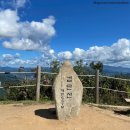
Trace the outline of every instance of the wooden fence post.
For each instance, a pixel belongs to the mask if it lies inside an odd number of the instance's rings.
[[[41,66],[37,66],[37,79],[36,83],[37,81],[36,90],[36,101],[39,101],[40,97],[40,88],[41,74]]]
[[[95,77],[96,81],[95,91],[96,93],[96,104],[99,104],[99,70],[97,68],[96,73],[96,79]]]

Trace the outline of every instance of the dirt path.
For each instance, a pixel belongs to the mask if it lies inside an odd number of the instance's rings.
[[[0,105],[0,130],[130,130],[130,117],[123,116],[114,114],[113,112],[107,110],[103,110],[95,107],[91,107],[87,105],[82,105],[80,115],[74,119],[70,119],[65,121],[61,121],[57,120],[55,115],[54,112],[50,112],[54,109],[50,109],[50,108],[54,108],[54,105],[46,104],[42,104],[38,105],[31,105],[27,106],[23,105],[18,106],[16,105]]]

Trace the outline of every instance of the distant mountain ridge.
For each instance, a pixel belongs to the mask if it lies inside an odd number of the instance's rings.
[[[130,68],[118,67],[111,66],[105,65],[103,67],[103,73],[106,74],[117,74],[121,73],[126,74],[130,74]],[[17,72],[18,70],[18,68],[14,67],[0,67],[0,72],[13,72],[13,71]],[[43,71],[47,71],[48,72],[49,71],[50,73],[50,68],[49,67],[45,67],[44,69],[43,67]],[[32,68],[30,67],[31,68],[27,67],[29,68],[25,68],[25,71],[31,71]]]
[[[104,66],[103,71],[104,73],[109,74],[117,74],[121,73],[126,74],[130,74],[130,68],[126,68],[122,67],[119,66],[119,67],[110,66],[104,65],[103,68]]]
[[[12,71],[17,72],[19,68],[13,67],[0,67],[0,72],[14,72]],[[25,71],[31,71],[31,68],[25,68]]]

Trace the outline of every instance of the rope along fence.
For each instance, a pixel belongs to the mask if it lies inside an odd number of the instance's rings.
[[[129,98],[130,92],[116,89],[114,89],[107,87],[107,88],[102,86],[104,85],[100,84],[100,81],[105,78],[106,79],[122,81],[124,82],[125,81],[130,82],[130,79],[115,78],[115,77],[104,76],[99,74],[99,70],[96,70],[96,74],[94,75],[78,75],[81,80],[81,83],[82,81],[84,88],[84,92],[86,88],[87,90],[87,91],[91,93],[93,92],[93,98],[95,98],[94,101],[95,102],[98,104],[99,104],[101,99],[102,99],[102,93],[106,93],[113,92],[113,96],[115,93],[119,93],[125,95],[123,98]],[[51,82],[52,84],[45,84],[41,82],[41,75],[52,75],[54,78],[57,74],[58,73],[45,72],[41,72],[41,67],[39,66],[37,66],[37,71],[35,72],[0,72],[0,74],[36,74],[36,82],[35,80],[34,84],[29,84],[19,85],[13,86],[15,85],[10,85],[9,87],[10,89],[17,88],[35,87],[36,87],[36,100],[39,101],[40,99],[40,88],[43,87],[52,87],[53,85],[53,82]],[[87,78],[91,78],[95,81],[94,82],[93,86],[85,86],[87,83]],[[2,88],[4,88],[0,86],[0,90]],[[82,79],[84,78],[85,80]],[[89,90],[90,89],[92,90]]]

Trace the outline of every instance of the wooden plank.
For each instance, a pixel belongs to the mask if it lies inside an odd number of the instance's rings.
[[[40,88],[41,74],[41,66],[37,66],[37,83],[36,87],[37,85],[36,92],[36,101],[39,101],[40,99]]]
[[[50,85],[40,84],[40,86],[44,86],[47,87],[52,86],[54,85]]]
[[[35,85],[22,85],[20,86],[9,86],[9,88],[19,88],[26,87],[37,86]]]
[[[95,77],[95,75],[77,75],[80,77]]]
[[[28,74],[33,74],[37,72],[0,72],[0,74],[23,74],[27,73]]]
[[[102,77],[112,79],[125,81],[130,81],[130,79],[125,79],[113,77],[100,75],[100,77]]]
[[[120,93],[126,93],[130,94],[130,92],[122,91],[112,89],[99,87],[101,89],[107,90]]]
[[[43,74],[49,74],[56,75],[57,73],[45,72],[40,72]]]
[[[96,70],[96,85],[95,88],[96,86],[95,92],[96,90],[96,104],[99,104],[99,70]]]

